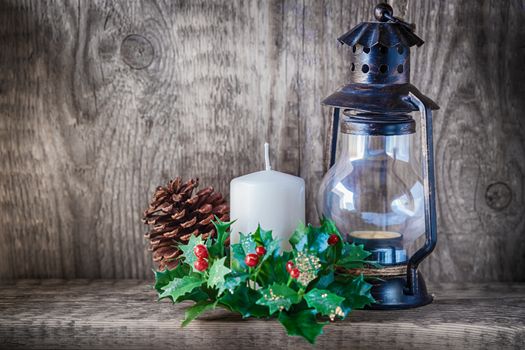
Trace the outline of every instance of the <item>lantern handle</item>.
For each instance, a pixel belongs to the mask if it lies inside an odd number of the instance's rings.
[[[407,267],[407,294],[416,295],[419,293],[419,287],[417,271],[419,265],[435,248],[437,241],[437,225],[436,221],[435,188],[434,161],[432,127],[432,112],[431,108],[415,95],[410,92],[407,99],[417,107],[421,114],[421,136],[422,152],[424,163],[422,167],[423,173],[423,180],[425,199],[424,198],[425,209],[425,244],[410,257]]]
[[[388,3],[382,3],[375,6],[374,15],[377,20],[381,22],[385,22],[389,21],[393,23],[398,23],[402,25],[411,31],[415,31],[415,23],[408,23],[404,21],[398,17],[393,16],[393,9]]]
[[[340,114],[340,108],[336,107],[333,110],[333,114],[331,123],[331,127],[330,152],[329,165],[328,169],[329,169],[335,164],[337,151],[338,137],[339,124]]]

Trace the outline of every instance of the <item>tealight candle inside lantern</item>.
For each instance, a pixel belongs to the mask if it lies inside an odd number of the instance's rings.
[[[406,251],[403,247],[403,236],[401,233],[389,231],[354,231],[349,234],[349,237],[354,244],[363,244],[365,248],[372,253],[371,260],[374,260],[383,265],[394,265],[406,263],[407,259]]]
[[[273,239],[281,239],[281,248],[288,251],[291,247],[288,241],[299,222],[305,222],[305,183],[302,178],[272,170],[269,161],[269,145],[265,143],[265,170],[249,174],[233,179],[230,184],[230,218],[235,221],[231,228],[231,243],[239,243],[239,232],[245,234],[256,231],[259,223],[264,230],[272,230]]]

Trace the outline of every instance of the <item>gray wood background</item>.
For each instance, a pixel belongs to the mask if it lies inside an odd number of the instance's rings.
[[[194,176],[226,193],[231,178],[262,168],[262,144],[266,139],[272,144],[274,168],[304,177],[308,185],[308,216],[315,221],[314,197],[325,167],[328,111],[319,101],[345,81],[349,64],[336,38],[359,22],[370,19],[375,1],[306,0],[298,1],[0,1],[0,279],[27,278],[150,278],[151,261],[142,237],[145,227],[138,221],[154,188],[176,175]],[[439,223],[439,243],[436,251],[422,267],[428,278],[435,281],[525,281],[525,129],[523,111],[525,107],[525,1],[419,1],[391,1],[398,15],[417,24],[417,32],[427,43],[412,53],[412,82],[442,106],[435,116],[435,129]]]

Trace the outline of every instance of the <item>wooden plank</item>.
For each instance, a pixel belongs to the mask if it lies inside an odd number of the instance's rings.
[[[525,260],[523,254],[525,242],[522,238],[525,230],[524,201],[525,149],[524,126],[521,120],[521,112],[525,106],[523,85],[518,82],[525,78],[525,72],[521,67],[525,53],[523,45],[525,33],[516,29],[524,19],[523,2],[513,1],[494,3],[488,1],[480,3],[462,2],[452,7],[442,2],[428,2],[420,5],[416,2],[402,2],[397,10],[416,22],[419,34],[427,41],[423,47],[413,50],[413,82],[423,91],[438,101],[441,107],[435,118],[435,145],[439,227],[439,245],[422,270],[434,280],[471,280],[525,280]]]
[[[70,1],[8,0],[0,3],[0,164],[0,281],[15,278],[146,278],[152,265],[142,237],[145,227],[138,221],[154,188],[176,175],[197,176],[226,194],[231,178],[262,168],[262,142],[270,140],[274,168],[304,177],[307,182],[308,219],[316,222],[315,199],[327,155],[326,147],[328,110],[320,106],[320,100],[347,80],[348,57],[334,39],[359,22],[370,19],[374,1],[305,0],[245,1]],[[521,237],[525,230],[525,129],[520,117],[525,107],[523,57],[525,32],[519,28],[525,19],[524,2],[516,0],[453,3],[397,0],[392,2],[396,13],[417,24],[417,32],[427,43],[413,51],[412,82],[442,106],[435,116],[436,158],[440,241],[435,253],[421,266],[428,279],[439,281],[525,281],[525,241]]]
[[[277,321],[250,320],[245,321],[225,311],[216,311],[195,321],[183,330],[179,326],[183,316],[182,306],[163,302],[155,302],[155,293],[145,282],[128,280],[121,281],[55,280],[42,281],[28,280],[0,288],[0,348],[62,348],[117,349],[168,348],[200,349],[208,347],[218,348],[253,349],[281,348],[296,349],[313,348],[297,337],[287,337]],[[318,338],[317,348],[329,349],[352,348],[359,349],[374,348],[378,349],[419,348],[436,349],[481,348],[515,349],[525,347],[525,284],[444,284],[430,286],[436,297],[435,302],[429,306],[405,311],[356,311],[348,320],[327,325],[323,335]]]

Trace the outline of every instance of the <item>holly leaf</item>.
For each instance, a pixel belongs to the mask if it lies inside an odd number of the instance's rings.
[[[240,237],[240,243],[243,249],[245,255],[251,253],[255,253],[256,243],[252,234],[250,233],[249,233],[245,235],[243,233],[239,233]]]
[[[312,228],[308,235],[308,246],[309,250],[318,254],[325,252],[329,246],[328,241],[330,234],[321,230],[323,229]]]
[[[337,234],[341,240],[342,242],[342,237],[334,222],[335,221],[330,220],[323,216],[320,221],[322,230],[325,232],[327,232],[329,234]]]
[[[353,243],[345,243],[343,249],[343,254],[342,259],[352,261],[360,261],[365,259],[371,255],[371,253],[365,250],[363,244],[359,245],[357,245]]]
[[[185,318],[180,326],[184,327],[186,326],[192,321],[205,312],[209,310],[213,310],[216,306],[217,305],[217,301],[213,301],[207,300],[206,301],[202,301],[197,303],[185,311]]]
[[[300,302],[301,296],[294,290],[283,284],[279,284],[275,283],[270,286],[266,288],[261,291],[262,296],[256,303],[260,305],[268,306],[270,315],[277,311],[288,310],[292,305]]]
[[[341,305],[345,316],[353,309],[361,309],[375,302],[375,300],[371,294],[372,285],[365,280],[363,274],[350,280],[349,281],[347,276],[346,278],[335,282],[330,285],[328,289],[336,294],[345,298]]]
[[[376,302],[371,293],[372,285],[366,281],[363,275],[361,275],[353,279],[348,287],[347,287],[344,295],[348,304],[353,306],[354,309],[361,309],[371,304]]]
[[[219,291],[219,296],[224,290],[225,276],[232,271],[224,265],[226,258],[226,256],[218,260],[215,260],[209,270],[207,285],[210,287],[217,288]]]
[[[224,289],[229,291],[233,294],[234,289],[242,283],[246,281],[248,279],[249,275],[248,273],[230,273],[225,277],[225,281],[223,285]]]
[[[175,278],[181,278],[186,275],[189,274],[190,270],[189,266],[187,264],[179,263],[175,269],[169,270],[167,269],[163,271],[154,271],[155,277],[155,284],[154,286],[158,293],[162,293],[162,288],[168,284],[172,280]]]
[[[321,275],[320,273],[318,280],[314,282],[313,287],[315,288],[322,289],[326,289],[330,284],[334,282],[335,277],[334,272],[333,270],[329,270],[327,271],[323,271]]]
[[[220,246],[224,246],[226,240],[229,236],[229,232],[228,231],[231,226],[235,221],[226,222],[222,222],[216,215],[214,221],[212,221],[217,233],[216,241]]]
[[[163,292],[159,296],[159,300],[170,296],[173,301],[177,301],[178,298],[184,295],[193,291],[197,287],[202,285],[203,281],[200,275],[192,274],[194,275],[185,276],[181,278],[176,278],[169,282],[166,286],[162,287]]]
[[[336,235],[339,237],[339,241],[333,247],[333,253],[328,250],[327,256],[328,254],[332,263],[339,260],[343,249],[344,240],[343,237],[335,225],[334,221],[327,219],[323,216],[321,219],[321,230],[329,235]]]
[[[212,221],[217,233],[216,239],[207,239],[206,243],[210,256],[221,257],[225,255],[225,243],[230,234],[228,230],[234,221],[228,222],[222,222],[219,218],[215,217],[216,220]]]
[[[224,295],[218,301],[232,311],[241,314],[243,318],[252,317],[260,318],[268,316],[268,308],[260,305],[257,305],[256,302],[261,296],[259,292],[250,288],[245,285],[241,284],[233,292],[226,291]]]
[[[363,267],[364,264],[368,262],[364,260],[369,257],[371,253],[365,250],[363,245],[358,245],[345,243],[343,247],[342,255],[338,262],[337,261],[337,265],[347,268],[358,268]]]
[[[276,240],[272,241],[266,245],[265,246],[266,252],[262,258],[260,264],[264,263],[264,262],[272,256],[276,252],[278,252],[280,245],[281,240]]]
[[[271,230],[267,231],[263,229],[262,229],[260,225],[259,224],[256,230],[253,234],[253,237],[256,242],[257,243],[261,245],[265,246],[269,244],[273,241],[274,241]]]
[[[323,327],[327,323],[318,323],[316,319],[316,311],[312,309],[308,309],[294,313],[282,312],[280,313],[278,318],[280,322],[284,327],[289,335],[301,336],[313,345],[316,339],[322,332]]]
[[[155,271],[155,280],[156,278],[155,288],[160,296],[163,292],[163,287],[167,286],[173,279],[178,278],[182,278],[185,276],[190,274],[191,272],[189,265],[181,262],[175,269],[171,270],[159,271]],[[196,302],[208,299],[208,295],[200,289],[194,289],[193,291],[182,296],[177,299],[178,302],[186,300],[192,300]],[[167,297],[171,299],[171,295]],[[159,296],[159,300],[161,299]]]
[[[311,225],[306,226],[300,222],[292,235],[290,239],[291,245],[298,251],[303,251],[307,249],[312,252],[314,252],[318,255],[326,251],[329,247],[328,243],[328,239],[330,235],[333,228],[327,224],[328,231],[324,226],[318,227],[314,227]]]
[[[258,282],[262,285],[268,285],[272,283],[282,283],[286,284],[288,280],[290,275],[286,270],[286,264],[289,260],[293,260],[292,252],[286,252],[286,251],[281,254],[275,255],[269,257],[268,263],[260,265],[260,269],[258,277]]]
[[[294,231],[292,235],[289,240],[289,241],[293,248],[297,250],[298,251],[302,251],[306,246],[307,248],[308,238],[308,233],[310,230],[309,226],[305,226],[302,222],[300,222]]]
[[[304,297],[309,307],[313,308],[319,313],[325,316],[329,316],[332,320],[336,316],[345,316],[342,314],[341,303],[346,299],[338,295],[327,290],[320,289],[314,288],[306,294]]]
[[[257,245],[263,246],[266,250],[266,252],[262,258],[261,257],[260,264],[261,264],[265,261],[271,256],[275,253],[278,253],[278,249],[280,248],[280,244],[281,240],[279,239],[274,239],[272,235],[272,231],[267,231],[263,229],[259,225],[256,231],[252,235]]]
[[[203,238],[202,240],[201,236],[197,236],[191,235],[189,240],[187,244],[185,244],[179,245],[179,247],[183,253],[182,252],[182,256],[184,259],[185,263],[189,265],[193,271],[197,271],[194,266],[194,262],[198,260],[198,259],[194,253],[194,249],[196,245],[202,244],[204,243]]]
[[[231,247],[231,266],[234,271],[242,272],[247,270],[247,266],[244,261],[246,255],[242,246],[240,243],[236,243],[238,244],[231,244],[230,249]]]
[[[177,300],[177,302],[180,302],[188,300],[199,302],[209,299],[209,295],[205,292],[204,292],[202,288],[196,288],[191,291],[191,292],[184,294],[186,295],[180,296]]]

